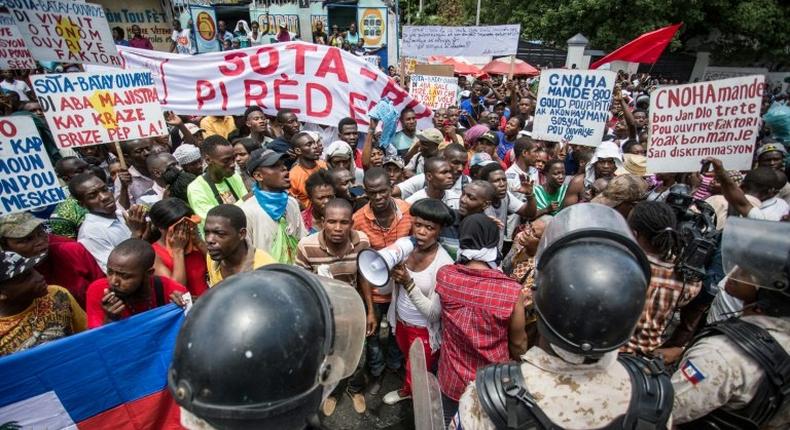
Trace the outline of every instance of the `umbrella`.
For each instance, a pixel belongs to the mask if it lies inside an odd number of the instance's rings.
[[[493,60],[484,66],[482,70],[484,72],[493,75],[509,75],[511,71],[511,57],[501,57]],[[512,72],[513,76],[535,76],[540,74],[540,71],[523,60],[517,59],[513,59]]]

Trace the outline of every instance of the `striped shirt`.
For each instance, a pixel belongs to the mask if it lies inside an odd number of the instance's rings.
[[[646,303],[633,335],[625,346],[621,347],[621,352],[628,353],[639,353],[645,355],[651,355],[654,350],[660,346],[663,340],[662,335],[670,321],[674,308],[685,306],[698,294],[702,286],[701,281],[692,281],[684,282],[674,269],[674,265],[648,255],[651,271],[651,277],[646,296]]]
[[[357,256],[360,251],[370,247],[367,235],[363,232],[351,230],[351,238],[344,251],[336,255],[328,248],[322,230],[299,240],[295,264],[317,274],[322,275],[330,274],[333,279],[345,282],[356,288],[358,268],[357,263]]]
[[[537,184],[534,188],[534,194],[536,201],[536,206],[539,211],[550,207],[552,202],[557,202],[559,205],[557,211],[550,213],[553,215],[559,212],[567,190],[569,182],[564,182],[554,194],[549,194],[543,186]]]

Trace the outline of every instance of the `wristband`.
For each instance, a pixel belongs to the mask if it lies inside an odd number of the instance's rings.
[[[410,279],[408,283],[405,286],[404,284],[404,289],[408,292],[406,293],[411,293],[412,290],[415,286],[413,279]]]

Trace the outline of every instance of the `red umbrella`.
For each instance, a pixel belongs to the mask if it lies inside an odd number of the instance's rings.
[[[430,63],[436,63],[448,65],[452,65],[455,74],[464,75],[472,75],[477,76],[483,73],[480,68],[468,62],[451,57],[441,56],[432,56],[427,58]]]
[[[511,57],[501,57],[493,60],[484,66],[482,70],[484,72],[493,75],[510,75],[512,66],[512,74],[515,76],[535,76],[540,74],[540,71],[523,60],[517,59],[513,59],[513,63],[511,67]]]

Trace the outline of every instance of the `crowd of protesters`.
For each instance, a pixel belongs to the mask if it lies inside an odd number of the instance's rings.
[[[432,127],[419,128],[412,109],[400,111],[399,132],[382,148],[374,121],[367,134],[349,117],[332,127],[304,124],[287,108],[270,115],[254,105],[238,116],[178,116],[167,112],[168,136],[58,151],[49,138],[43,114],[23,76],[3,71],[2,102],[5,113],[33,117],[69,199],[45,210],[7,215],[0,219],[0,245],[3,251],[0,285],[0,355],[10,354],[62,337],[117,321],[171,302],[182,304],[187,293],[195,300],[230,276],[274,263],[294,264],[312,272],[342,280],[359,291],[367,311],[366,352],[356,372],[322,403],[323,415],[332,415],[342,394],[349,396],[358,414],[366,411],[366,396],[381,396],[387,406],[412,398],[407,349],[415,339],[423,343],[428,369],[436,369],[447,419],[456,413],[460,397],[480,366],[518,359],[537,343],[532,297],[537,243],[554,216],[571,206],[591,202],[613,207],[627,222],[649,261],[651,274],[644,313],[622,353],[661,357],[669,365],[677,363],[694,332],[724,306],[739,306],[722,299],[726,277],[719,262],[710,262],[702,278],[688,282],[676,268],[679,249],[678,213],[669,197],[677,194],[705,202],[715,210],[716,230],[725,229],[728,216],[787,222],[790,199],[787,147],[763,125],[756,143],[753,170],[727,171],[718,159],[708,159],[711,169],[703,173],[645,173],[650,92],[661,82],[648,75],[619,73],[604,141],[595,148],[539,140],[531,137],[536,101],[533,79],[461,79],[458,104],[434,111]],[[365,248],[380,250],[409,235],[415,239],[415,251],[393,270],[389,286],[375,289],[360,274],[356,256]],[[240,22],[231,33],[220,20],[219,35],[232,46],[250,46],[261,37],[257,23]],[[342,33],[334,26],[329,35],[319,26],[312,35],[315,42],[340,47],[363,43],[353,27]],[[382,379],[387,372],[403,376],[400,389],[382,394]],[[119,28],[118,44],[147,48],[137,29],[127,42]],[[764,109],[784,96],[770,90],[765,96]],[[279,42],[293,38],[284,28],[276,36]]]

